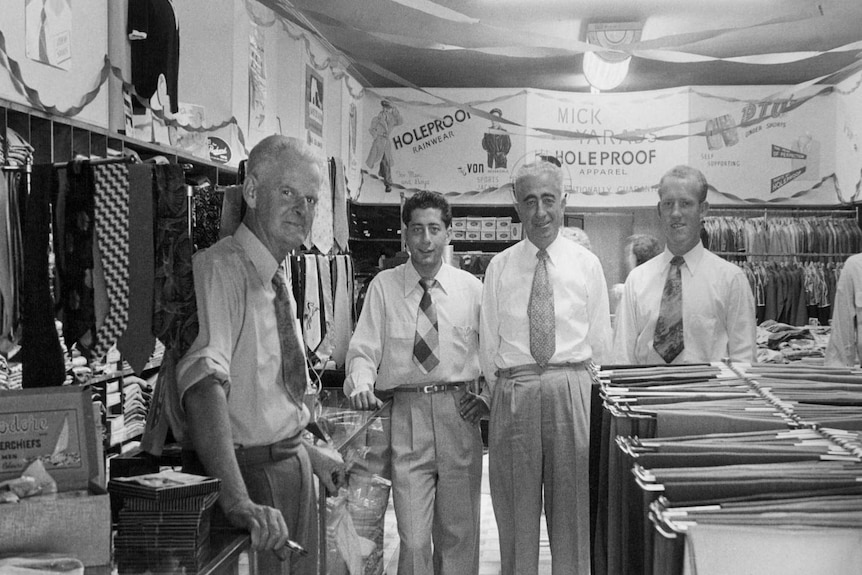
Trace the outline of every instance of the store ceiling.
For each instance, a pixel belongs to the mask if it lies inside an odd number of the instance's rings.
[[[633,58],[627,78],[616,91],[640,91],[691,85],[795,85],[838,72],[841,79],[862,67],[862,2],[855,0],[319,0],[257,0],[292,21],[315,29],[350,61],[350,70],[369,86],[382,87],[413,85],[424,87],[520,87],[568,91],[589,91],[581,70],[587,23],[642,22],[641,40],[632,47]]]

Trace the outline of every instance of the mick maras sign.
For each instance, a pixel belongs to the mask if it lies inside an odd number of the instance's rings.
[[[359,200],[372,202],[369,196],[382,192],[384,197],[377,201],[391,201],[385,194],[400,191],[410,192],[422,189],[438,191],[455,198],[462,195],[465,200],[494,191],[510,182],[510,171],[515,160],[524,155],[524,137],[518,128],[523,122],[523,99],[516,96],[505,97],[492,104],[473,100],[469,90],[457,90],[444,97],[453,102],[465,102],[464,106],[443,104],[415,91],[389,90],[365,98],[366,118],[371,118],[366,135],[365,176]],[[488,98],[488,90],[476,93]]]
[[[645,93],[593,95],[589,94],[553,92],[530,90],[527,101],[527,122],[531,129],[526,145],[528,150],[556,157],[563,168],[568,206],[639,206],[655,204],[655,187],[664,172],[674,165],[684,163],[687,158],[686,133],[677,126],[686,125],[688,96],[685,89]],[[671,127],[682,133],[679,138],[671,137]]]

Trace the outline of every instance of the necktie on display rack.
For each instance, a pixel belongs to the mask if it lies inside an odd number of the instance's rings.
[[[682,294],[681,269],[684,259],[680,256],[673,256],[662,295],[659,314],[655,329],[653,346],[656,352],[668,363],[672,362],[684,349],[682,305]]]
[[[530,346],[530,352],[538,365],[543,369],[547,366],[555,351],[555,317],[553,289],[548,276],[547,263],[549,256],[544,248],[537,252],[538,261],[535,269],[528,307]]]
[[[116,342],[127,327],[129,296],[129,226],[128,166],[124,164],[105,164],[94,167],[94,174],[96,193],[95,201],[96,231],[102,265],[104,270],[109,306],[108,314],[98,331],[94,353],[94,358],[101,359]]]
[[[307,386],[306,379],[305,357],[298,338],[296,327],[296,319],[291,311],[290,297],[282,266],[279,267],[272,280],[272,284],[276,294],[274,302],[282,356],[282,379],[290,397],[298,405],[302,405]]]
[[[438,324],[436,308],[431,297],[431,289],[437,283],[435,279],[423,279],[419,281],[423,289],[423,293],[417,313],[416,331],[414,339],[413,360],[426,375],[439,364],[439,341]]]

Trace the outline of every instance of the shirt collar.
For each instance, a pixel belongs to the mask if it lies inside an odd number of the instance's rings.
[[[422,289],[419,283],[421,277],[409,260],[403,265],[404,269],[404,280],[403,284],[404,292],[403,294],[405,298],[415,289]],[[443,262],[434,279],[438,282],[439,287],[443,289],[444,293],[448,293],[449,289],[453,280],[453,276],[454,268]]]
[[[260,240],[251,231],[244,223],[240,223],[233,235],[234,238],[243,249],[252,263],[263,284],[266,285],[270,284],[278,268],[279,264]]]
[[[555,262],[558,262],[565,257],[565,245],[561,242],[566,241],[558,231],[557,236],[546,249],[551,263],[555,265]],[[529,240],[529,238],[524,239],[525,252],[526,256],[532,261],[536,259],[539,248]]]
[[[682,256],[685,262],[685,268],[686,266],[693,276],[697,271],[706,251],[700,239],[693,248],[684,254]],[[674,256],[667,247],[661,255],[664,267],[669,266],[671,260]]]

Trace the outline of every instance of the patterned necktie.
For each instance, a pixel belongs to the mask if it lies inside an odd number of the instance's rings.
[[[436,309],[430,291],[437,282],[433,279],[423,279],[419,281],[424,291],[419,306],[417,314],[416,331],[414,340],[413,359],[423,373],[430,373],[439,363],[438,349],[439,345],[438,323]]]
[[[101,359],[116,342],[127,327],[129,296],[129,271],[128,267],[129,229],[128,165],[124,164],[106,164],[94,166],[94,177],[96,186],[95,209],[96,232],[101,260],[104,270],[109,306],[109,310],[104,323],[98,330],[94,352],[95,359]]]
[[[671,266],[663,290],[659,314],[655,329],[653,345],[656,352],[668,363],[672,362],[684,349],[682,305],[681,265],[685,262],[681,256],[674,256],[671,261]]]
[[[534,274],[528,307],[528,314],[530,330],[530,351],[537,364],[543,369],[547,366],[555,351],[555,315],[553,289],[549,280],[547,267],[548,253],[544,248],[537,252],[538,260]]]
[[[304,354],[299,341],[296,329],[296,319],[291,312],[289,290],[284,277],[284,270],[280,265],[272,281],[276,294],[274,303],[282,355],[282,379],[290,397],[297,405],[301,405],[306,391],[306,364]]]

